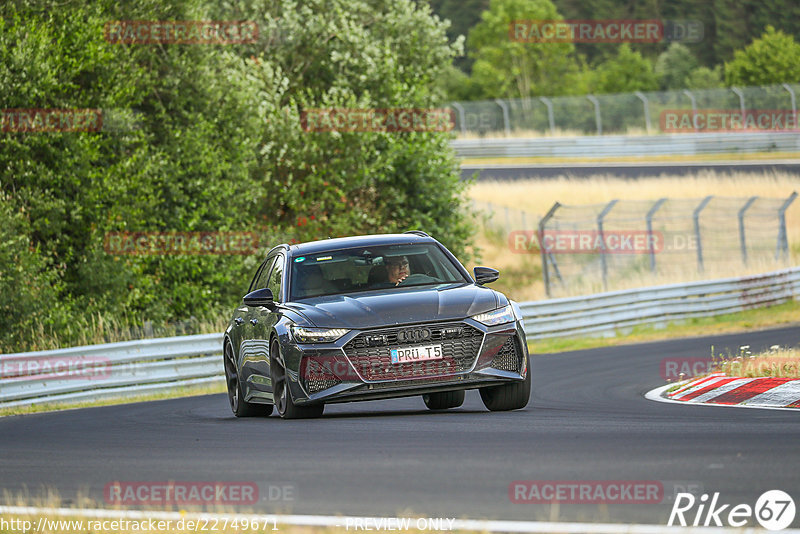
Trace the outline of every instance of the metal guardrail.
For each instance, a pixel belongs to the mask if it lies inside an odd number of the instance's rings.
[[[124,342],[46,351],[0,355],[0,408],[51,402],[93,401],[107,398],[172,391],[182,386],[222,382],[221,333]],[[578,335],[615,335],[618,331],[638,325],[665,324],[669,321],[724,314],[786,302],[800,297],[800,266],[755,276],[676,284],[541,301],[521,303],[526,334],[530,340]],[[68,376],[69,368],[58,367],[58,362],[84,362],[73,376]],[[34,363],[42,373],[28,373]]]
[[[551,299],[538,302],[520,303],[528,340],[579,335],[615,335],[618,331],[638,325],[654,324],[663,327],[670,321],[732,313],[749,309],[779,304],[798,298],[800,294],[800,268],[797,267],[754,276],[675,284],[638,289],[615,291],[586,296]]]
[[[222,334],[205,334],[94,345],[55,350],[0,355],[0,407],[10,407],[36,403],[93,401],[114,397],[169,392],[181,387],[222,381]]]
[[[800,134],[791,132],[776,132],[760,133],[737,132],[733,133],[690,133],[632,136],[622,135],[522,138],[498,138],[456,139],[450,143],[459,158],[548,157],[572,158],[577,157],[651,156],[745,153],[762,152],[800,152]]]

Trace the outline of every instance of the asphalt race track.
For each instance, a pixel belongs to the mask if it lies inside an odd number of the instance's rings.
[[[685,487],[709,493],[720,492],[720,502],[752,505],[765,490],[782,489],[800,501],[800,412],[680,405],[646,401],[643,394],[664,383],[659,370],[663,358],[707,357],[713,344],[717,353],[750,344],[752,351],[778,344],[792,346],[800,344],[800,327],[751,333],[669,341],[532,357],[533,399],[525,411],[489,414],[471,391],[463,408],[445,413],[428,413],[420,398],[332,405],[319,420],[237,419],[231,415],[225,395],[220,395],[0,418],[0,489],[17,494],[25,489],[35,496],[44,488],[55,488],[67,504],[83,491],[102,505],[104,485],[112,481],[256,481],[260,486],[261,503],[241,511],[388,516],[415,514],[433,517],[666,523],[675,489]],[[663,501],[656,504],[549,504],[511,503],[508,485],[517,480],[659,481],[664,487]],[[282,500],[269,488],[291,487],[291,499]]]

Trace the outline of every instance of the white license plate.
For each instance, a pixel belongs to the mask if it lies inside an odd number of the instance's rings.
[[[399,364],[413,362],[443,359],[443,353],[441,344],[436,344],[432,345],[420,346],[404,348],[396,348],[390,349],[391,358],[393,364]]]

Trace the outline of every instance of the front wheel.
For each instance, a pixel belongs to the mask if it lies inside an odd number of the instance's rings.
[[[465,399],[465,390],[457,390],[455,391],[450,391],[423,395],[424,402],[427,408],[431,410],[441,410],[460,407],[463,403]]]
[[[317,404],[306,406],[299,406],[294,404],[288,385],[286,373],[285,369],[281,361],[279,345],[277,341],[273,341],[270,352],[271,369],[271,376],[274,404],[280,417],[284,419],[313,418],[319,417],[323,414],[324,408],[324,404]]]
[[[480,388],[480,395],[483,402],[487,409],[491,411],[506,411],[524,408],[529,402],[531,386],[531,369],[529,364],[527,367],[527,373],[524,381],[490,387]]]
[[[270,404],[257,404],[248,402],[244,400],[244,395],[238,375],[237,367],[234,359],[232,345],[226,342],[224,350],[224,365],[227,389],[229,401],[232,411],[236,417],[269,416],[272,412],[273,406]]]

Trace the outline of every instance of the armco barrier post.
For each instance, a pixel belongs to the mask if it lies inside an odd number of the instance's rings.
[[[652,220],[655,213],[664,203],[668,199],[664,198],[660,198],[651,208],[646,215],[646,219],[647,233],[649,244],[650,266],[651,272],[655,273],[656,267],[655,257],[654,242],[652,238],[653,234],[652,225]]]
[[[547,261],[548,254],[543,242],[543,238],[547,223],[552,217],[558,208],[561,206],[559,202],[555,202],[554,204],[547,213],[540,221],[538,226],[539,236],[540,251],[542,259],[542,265],[543,279],[547,296],[551,298],[551,291],[549,273]]]
[[[701,202],[694,211],[693,214],[694,228],[697,245],[697,250],[698,272],[703,273],[704,268],[701,236],[699,218],[701,212],[711,200],[714,196],[706,196]]]
[[[743,265],[747,265],[748,258],[747,257],[747,250],[745,230],[744,219],[745,213],[757,199],[757,195],[749,198],[742,208],[738,211],[739,232],[741,253]]]
[[[788,242],[785,218],[785,212],[798,195],[797,192],[793,192],[787,199],[778,211],[779,223],[779,228],[775,258],[777,261],[782,252],[784,260],[788,259]]]

